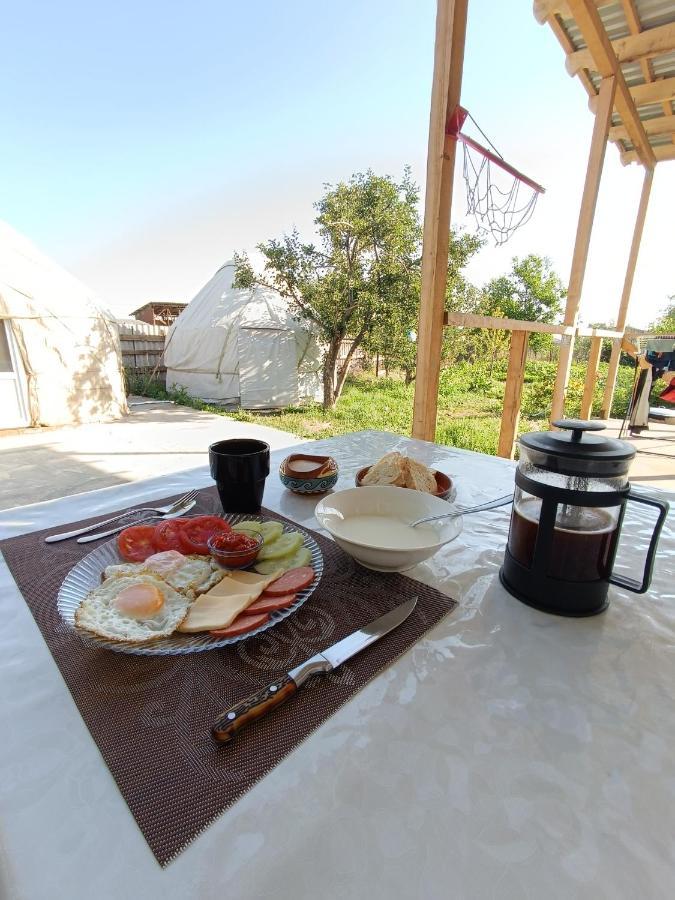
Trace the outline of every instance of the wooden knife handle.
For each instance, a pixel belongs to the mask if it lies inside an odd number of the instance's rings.
[[[214,724],[211,731],[213,738],[217,741],[223,743],[229,742],[240,730],[273,710],[294,695],[298,690],[298,686],[288,674],[248,697],[220,715]]]

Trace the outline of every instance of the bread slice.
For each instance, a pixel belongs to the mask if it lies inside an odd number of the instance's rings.
[[[406,487],[428,493],[436,493],[437,489],[437,483],[433,471],[421,463],[413,459],[409,458],[407,460]]]
[[[372,466],[363,478],[361,483],[364,485],[384,485],[405,486],[406,474],[405,460],[399,452],[395,451],[387,454]]]

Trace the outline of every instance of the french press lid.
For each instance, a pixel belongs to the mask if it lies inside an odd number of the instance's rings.
[[[540,467],[554,472],[611,478],[627,473],[636,450],[627,442],[592,433],[604,430],[606,426],[602,422],[567,419],[553,421],[554,426],[564,430],[560,431],[536,432],[523,434],[519,440],[521,445],[526,448],[529,461]]]

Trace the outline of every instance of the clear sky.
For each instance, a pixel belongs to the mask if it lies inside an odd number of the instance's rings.
[[[148,300],[189,300],[230,255],[295,226],[311,235],[314,202],[324,185],[368,168],[399,177],[406,163],[423,189],[424,183],[435,13],[434,0],[343,0],[339,4],[292,0],[252,4],[207,0],[122,0],[104,5],[75,0],[24,0],[3,8],[3,51],[0,57],[0,216],[92,287],[117,314],[125,314]],[[507,159],[548,188],[530,223],[503,248],[486,247],[470,264],[469,277],[478,285],[510,268],[511,256],[534,252],[550,257],[563,281],[567,281],[593,118],[582,86],[565,74],[563,53],[549,29],[535,23],[529,1],[470,0],[462,101]],[[617,150],[609,145],[582,303],[583,321],[611,320],[617,308],[642,177],[639,166],[621,167]],[[632,324],[647,325],[675,290],[672,261],[675,161],[657,167],[629,319]],[[470,228],[459,178],[452,218],[453,226]]]

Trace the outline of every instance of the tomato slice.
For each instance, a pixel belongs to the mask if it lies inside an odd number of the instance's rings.
[[[149,525],[135,525],[124,529],[117,537],[118,550],[122,558],[130,562],[143,562],[148,557],[156,552],[154,541],[155,526]]]
[[[246,609],[246,613],[270,613],[288,607],[294,603],[297,595],[293,593],[277,597],[270,597],[263,595]]]
[[[225,520],[216,516],[198,516],[191,519],[186,519],[182,524],[180,532],[181,549],[184,554],[209,555],[207,540],[216,533],[231,531],[231,527]]]
[[[189,520],[183,518],[166,519],[154,526],[154,543],[158,552],[170,550],[174,550],[182,552],[182,545],[180,539],[180,534],[184,523]]]
[[[314,580],[315,576],[314,570],[310,567],[301,567],[289,570],[268,586],[265,590],[266,595],[276,597],[291,593],[297,592],[311,585]]]
[[[223,629],[213,630],[208,633],[215,637],[229,637],[239,635],[255,629],[266,622],[269,618],[268,614],[261,614],[249,615],[247,610],[241,614],[227,627]]]

